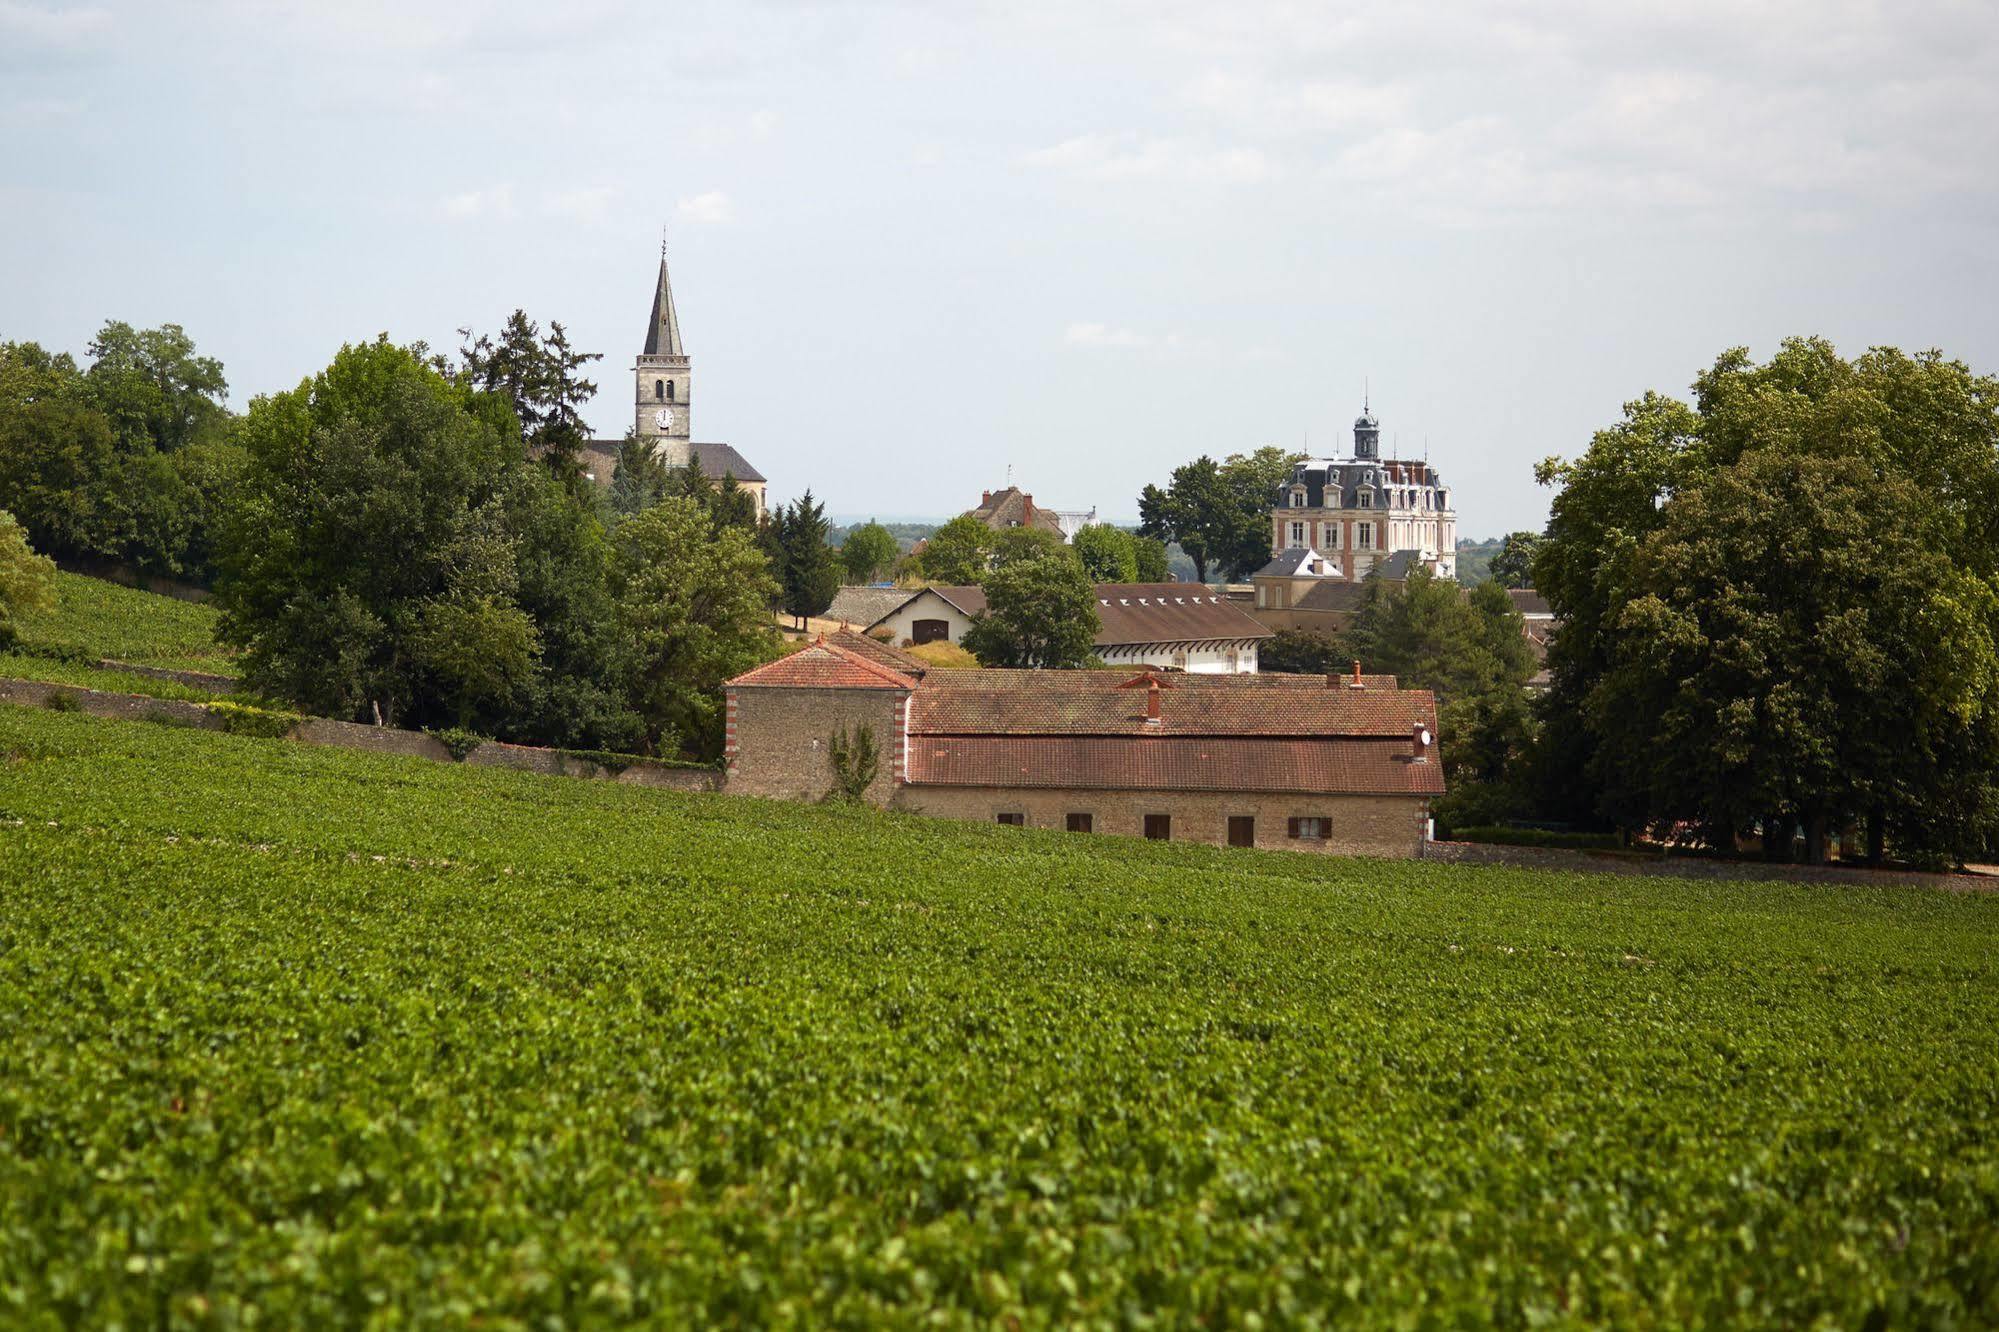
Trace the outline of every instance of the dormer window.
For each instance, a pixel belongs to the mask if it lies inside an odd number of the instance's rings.
[[[1291,488],[1290,495],[1290,507],[1297,508],[1304,507],[1306,496],[1306,492],[1303,486]]]

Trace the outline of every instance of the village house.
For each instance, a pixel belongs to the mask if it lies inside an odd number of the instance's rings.
[[[1400,857],[1419,856],[1427,834],[1429,802],[1444,791],[1432,694],[1398,689],[1380,677],[1175,674],[1109,671],[927,670],[892,647],[846,635],[822,640],[727,683],[726,789],[733,793],[816,801],[836,788],[831,737],[867,729],[875,736],[881,759],[864,798],[882,808],[998,824],[1237,846]]]
[[[1236,602],[1199,584],[1097,584],[1095,590],[1099,623],[1093,650],[1106,663],[1201,673],[1254,673],[1257,669],[1257,646],[1273,632],[1248,615]],[[916,645],[941,641],[956,642],[986,608],[985,589],[972,585],[931,587],[903,591],[899,602],[884,612],[876,599],[858,597],[836,602],[827,615],[868,631],[885,631],[892,643]],[[854,624],[842,612],[877,611],[874,620]]]

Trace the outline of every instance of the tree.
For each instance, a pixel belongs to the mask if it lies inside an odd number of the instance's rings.
[[[1065,548],[1058,553],[1014,561],[993,570],[985,582],[987,608],[964,633],[963,646],[988,667],[1074,669],[1090,663],[1099,627],[1094,589],[1079,560]]]
[[[442,378],[411,354],[382,340],[343,348],[326,370],[291,391],[256,400],[242,429],[250,458],[223,530],[217,597],[222,640],[244,648],[244,677],[253,687],[329,716],[415,724],[503,725],[506,719],[481,706],[465,709],[466,688],[487,702],[522,686],[518,653],[502,660],[512,676],[505,690],[463,679],[463,663],[438,657],[440,604],[479,614],[495,632],[518,584],[503,498],[511,472],[525,464],[508,409]]]
[[[474,339],[469,328],[458,329],[462,341],[460,377],[477,390],[498,395],[512,408],[529,454],[543,459],[555,470],[566,475],[576,472],[577,454],[585,438],[581,409],[597,392],[597,385],[581,376],[584,368],[602,354],[578,352],[571,346],[562,323],[551,320],[547,334],[519,308],[508,319],[497,340],[483,334]]]
[[[621,516],[633,515],[655,504],[667,494],[672,482],[672,471],[659,456],[653,442],[628,431],[620,445],[609,494],[609,502],[614,513]]]
[[[141,331],[121,321],[107,321],[88,345],[93,363],[84,378],[90,403],[106,415],[120,449],[126,452],[174,451],[204,439],[217,438],[227,423],[226,382],[220,361],[196,354],[193,341],[181,326],[172,323]]]
[[[0,510],[0,649],[12,646],[17,634],[16,622],[22,614],[53,609],[55,605],[55,566],[51,560],[34,552],[21,525],[6,510]]]
[[[644,721],[648,742],[657,752],[682,747],[709,759],[720,754],[723,739],[721,683],[775,655],[776,643],[766,610],[777,589],[766,560],[749,532],[733,527],[716,528],[712,516],[689,498],[669,497],[619,526],[613,583],[618,623],[627,643],[630,697]]]
[[[1331,635],[1303,629],[1287,628],[1279,630],[1261,644],[1258,651],[1258,670],[1267,673],[1310,674],[1343,673],[1351,664],[1347,648]]]
[[[840,576],[838,555],[828,542],[829,526],[824,515],[823,504],[815,502],[809,488],[801,499],[791,505],[778,531],[782,562],[777,574],[783,590],[782,608],[800,622],[824,613],[838,591]]]
[[[0,343],[0,493],[36,548],[57,558],[114,557],[122,550],[119,515],[103,482],[118,469],[119,458],[108,418],[89,402],[82,374],[67,354],[51,354],[35,343]]]
[[[1492,557],[1489,567],[1489,579],[1505,589],[1533,588],[1532,561],[1542,539],[1539,534],[1528,531],[1516,531],[1503,538],[1498,553]]]
[[[1140,535],[1177,543],[1194,563],[1197,581],[1206,583],[1210,564],[1226,577],[1241,579],[1266,563],[1270,556],[1270,516],[1278,489],[1301,456],[1266,445],[1252,453],[1232,455],[1220,464],[1205,455],[1174,470],[1167,490],[1148,484],[1140,494]]]
[[[988,532],[987,544],[988,570],[994,570],[1019,561],[1055,557],[1074,558],[1074,553],[1057,534],[1046,529],[1023,525]]]
[[[840,557],[849,581],[862,584],[874,582],[893,565],[900,553],[899,543],[884,527],[872,520],[848,532],[840,550]]]
[[[1139,581],[1139,566],[1137,545],[1131,533],[1104,524],[1091,524],[1077,533],[1073,543],[1075,551],[1092,583],[1134,583]]]
[[[991,530],[976,518],[961,514],[945,523],[929,536],[921,555],[920,563],[922,576],[932,582],[955,586],[981,583],[987,572]]]
[[[1135,581],[1139,583],[1161,583],[1169,580],[1168,550],[1165,543],[1153,536],[1136,535],[1132,538],[1136,564]]]
[[[1545,462],[1539,476],[1561,487],[1533,573],[1563,625],[1551,644],[1547,725],[1562,791],[1593,795],[1598,812],[1628,827],[1670,823],[1720,845],[1760,824],[1772,854],[1787,854],[1793,826],[1805,829],[1809,858],[1822,856],[1828,829],[1853,819],[1870,825],[1870,854],[1890,840],[1908,856],[1937,863],[1986,848],[1999,827],[1999,443],[1999,383],[1940,357],[1878,349],[1848,363],[1820,340],[1790,340],[1765,366],[1734,350],[1696,380],[1693,408],[1648,394],[1574,463]]]

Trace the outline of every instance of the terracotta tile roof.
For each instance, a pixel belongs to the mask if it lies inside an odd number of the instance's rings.
[[[1268,637],[1273,633],[1226,597],[1200,584],[1105,584],[1096,586],[1100,630],[1095,639],[1096,646],[1226,640],[1250,640]]]
[[[1374,736],[1406,738],[1418,722],[1436,730],[1434,697],[1426,691],[1328,688],[1323,677],[1160,675],[1159,720],[1148,720],[1148,688],[1124,686],[1134,678],[1122,672],[992,671],[934,672],[926,676],[913,701],[910,733],[979,736],[1071,735],[1149,735],[1341,737]]]
[[[995,530],[1024,526],[1036,527],[1059,536],[1063,535],[1059,520],[1053,511],[1035,505],[1032,498],[1013,486],[986,495],[981,504],[967,513]]]
[[[1508,589],[1508,596],[1512,603],[1514,610],[1524,615],[1552,615],[1552,610],[1545,597],[1535,589]]]
[[[807,647],[747,672],[726,682],[727,687],[769,687],[914,690],[915,680],[854,651],[822,639]]]
[[[966,736],[923,736],[911,738],[908,780],[915,784],[969,786],[1148,790],[1283,791],[1317,794],[1441,794],[1445,787],[1434,745],[1428,762],[1413,762],[1409,735],[1393,738],[1324,738],[1320,739],[1056,736],[1014,737]]]
[[[930,665],[920,659],[891,645],[857,632],[841,629],[824,636],[826,642],[866,658],[901,674],[919,678],[928,672]]]

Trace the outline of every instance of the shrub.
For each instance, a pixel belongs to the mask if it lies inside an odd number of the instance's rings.
[[[487,741],[487,737],[463,727],[454,727],[428,732],[445,746],[454,762],[462,762],[474,750]]]
[[[157,725],[178,728],[188,728],[194,725],[193,720],[185,714],[171,710],[161,705],[155,705],[146,709],[141,715],[140,720]]]
[[[1451,832],[1451,840],[1506,845],[1593,850],[1616,850],[1622,847],[1617,833],[1568,832],[1533,828],[1517,828],[1493,826],[1473,826],[1455,829]]]
[[[879,760],[878,746],[872,728],[859,726],[852,729],[835,731],[829,738],[829,753],[834,771],[834,788],[830,795],[835,798],[855,802],[862,800],[867,789],[877,775]]]
[[[224,730],[233,735],[275,739],[284,738],[307,719],[302,714],[225,701],[217,701],[206,705],[209,712],[221,718]]]
[[[51,711],[72,713],[81,711],[82,705],[80,695],[71,690],[58,690],[49,694],[44,701],[44,707]]]

